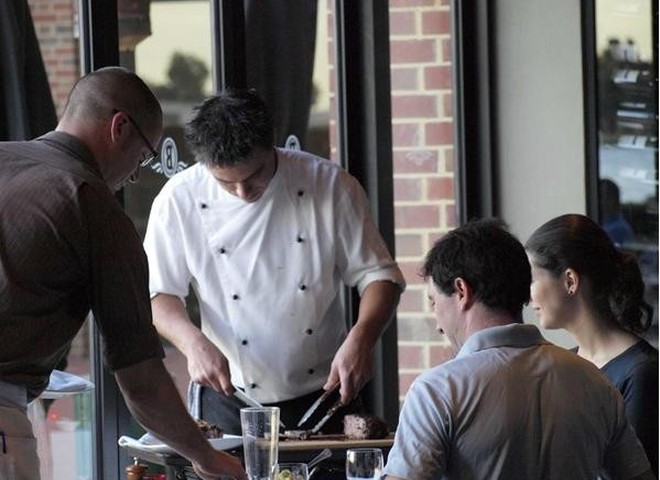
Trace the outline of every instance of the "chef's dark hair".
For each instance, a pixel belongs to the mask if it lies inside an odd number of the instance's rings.
[[[432,279],[434,284],[445,294],[450,295],[455,292],[454,281],[459,277],[469,284],[477,300],[492,310],[509,313],[517,322],[522,322],[522,309],[529,299],[529,291],[531,280],[531,269],[523,246],[507,229],[505,223],[498,219],[491,218],[471,221],[451,231],[438,240],[427,255],[422,271],[423,277]]]
[[[271,115],[265,103],[254,90],[236,89],[226,89],[206,100],[194,109],[194,117],[186,124],[185,139],[199,162],[212,166],[229,167],[244,161],[254,147],[268,149],[273,148],[274,131]]]
[[[645,332],[651,326],[653,308],[644,301],[644,282],[635,256],[630,253],[617,250],[605,231],[595,222],[586,216],[578,214],[567,214],[555,218],[540,226],[530,237],[525,246],[535,267],[543,268],[558,278],[569,268],[574,269],[580,275],[589,279],[591,286],[591,296],[587,299],[599,318],[616,321],[623,329],[636,334]]]

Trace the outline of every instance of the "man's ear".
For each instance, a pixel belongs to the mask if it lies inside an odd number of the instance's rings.
[[[563,280],[564,286],[568,295],[572,296],[577,293],[581,284],[581,279],[580,275],[577,271],[572,268],[569,268],[564,271],[563,276]]]
[[[110,137],[113,142],[116,143],[120,141],[130,133],[128,132],[129,126],[129,121],[126,115],[122,111],[118,111],[114,113],[110,121]]]
[[[457,277],[454,281],[454,288],[455,292],[458,296],[458,300],[460,305],[461,310],[466,310],[472,306],[473,300],[473,293],[470,284],[460,277]]]

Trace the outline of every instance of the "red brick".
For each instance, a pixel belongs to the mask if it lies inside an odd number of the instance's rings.
[[[438,152],[425,149],[419,149],[417,150],[397,150],[393,152],[393,166],[395,174],[408,173],[434,173],[438,171]]]
[[[446,234],[448,230],[445,229],[441,230],[439,229],[432,232],[427,235],[428,240],[428,244],[429,246],[433,246],[437,240],[441,238]]]
[[[394,65],[402,64],[426,62],[436,62],[438,54],[436,51],[436,44],[434,40],[395,40],[390,42],[391,63]]]
[[[399,376],[399,396],[404,397],[410,388],[410,387],[415,379],[420,373],[400,373]]]
[[[394,95],[392,98],[392,114],[394,118],[437,118],[438,114],[437,109],[437,100],[435,95]]]
[[[417,284],[423,279],[420,275],[420,271],[421,265],[419,261],[398,261],[399,268],[403,274],[407,284]]]
[[[449,11],[445,10],[443,11],[428,11],[422,13],[422,34],[427,35],[434,35],[451,34],[451,16]]]
[[[420,345],[398,345],[398,365],[400,369],[425,369],[424,360],[424,347]]]
[[[55,15],[50,13],[34,12],[33,16],[33,20],[34,24],[41,23],[55,22],[57,18]]]
[[[397,123],[392,125],[393,141],[393,147],[412,146],[420,146],[420,134],[421,136],[420,125],[416,123],[409,123],[401,124]]]
[[[451,173],[455,172],[454,152],[455,152],[454,148],[449,148],[444,151],[444,158],[445,172]]]
[[[454,140],[453,135],[453,123],[445,121],[446,122],[436,122],[425,124],[425,136],[427,145],[453,145]]]
[[[424,68],[424,86],[426,90],[451,88],[453,84],[452,73],[452,68],[449,66],[432,66]]]
[[[74,9],[72,3],[62,3],[60,4],[54,4],[53,6],[53,10],[60,12],[68,12],[73,13]]]
[[[448,344],[446,345],[434,345],[430,346],[429,353],[429,367],[435,366],[446,362],[451,359],[455,356],[455,348]]]
[[[419,83],[419,74],[417,68],[409,68],[393,67],[391,70],[391,88],[393,91],[400,90],[417,90],[420,88]]]
[[[444,38],[441,40],[442,58],[443,62],[451,63],[453,60],[453,49],[452,42],[450,38]]]
[[[396,257],[405,256],[420,256],[424,255],[423,242],[422,234],[396,234],[395,241],[395,247]]]
[[[390,31],[390,37],[401,35],[413,35],[416,33],[415,16],[412,11],[390,11],[389,17]]]
[[[446,93],[443,97],[442,104],[443,102],[443,110],[444,116],[449,117],[453,117],[453,95],[450,93]]]
[[[445,206],[444,214],[445,220],[445,225],[450,229],[456,228],[458,225],[458,220],[457,215],[456,208],[455,204],[449,204]]]
[[[413,178],[394,178],[394,195],[395,201],[418,201],[422,199],[422,180]]]
[[[440,178],[426,178],[428,198],[432,200],[454,200],[454,177],[442,177]]]
[[[389,0],[389,9],[400,7],[428,6],[434,6],[437,0]]]
[[[437,206],[429,205],[420,205],[418,206],[401,206],[395,207],[395,224],[398,229],[413,228],[435,228],[439,226],[439,209]]]
[[[402,293],[399,305],[399,311],[404,312],[421,312],[425,303],[425,292],[422,290],[414,290],[408,288]]]

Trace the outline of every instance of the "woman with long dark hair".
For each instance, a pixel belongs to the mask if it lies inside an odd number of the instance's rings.
[[[624,398],[626,413],[645,449],[657,477],[658,470],[658,350],[641,337],[651,325],[653,310],[644,300],[644,283],[634,254],[617,250],[602,228],[586,216],[575,214],[558,216],[544,224],[533,233],[525,245],[532,268],[531,305],[538,317],[543,328],[568,330],[577,342],[575,353],[595,364],[619,390]]]

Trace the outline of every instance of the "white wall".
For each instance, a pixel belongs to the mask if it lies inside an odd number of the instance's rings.
[[[523,244],[534,229],[552,217],[566,213],[585,213],[586,207],[582,65],[580,19],[580,2],[573,0],[496,0],[496,64],[497,156],[499,160],[499,183],[501,215]],[[545,337],[565,346],[574,345],[567,333],[544,331]],[[536,318],[527,310],[525,320],[536,324]]]

